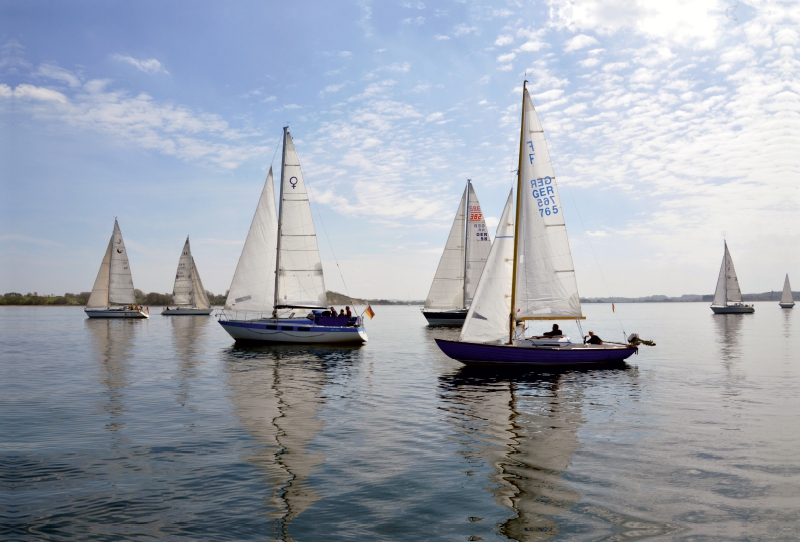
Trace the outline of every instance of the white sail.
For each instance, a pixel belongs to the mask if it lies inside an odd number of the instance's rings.
[[[172,303],[181,306],[192,306],[194,301],[193,296],[193,284],[192,280],[193,268],[193,260],[190,249],[189,238],[187,237],[179,259],[173,290],[173,298]]]
[[[275,277],[275,264],[277,241],[277,213],[275,203],[273,174],[270,168],[229,290],[224,309],[242,311],[250,311],[271,313],[273,309]]]
[[[785,278],[785,281],[781,298],[780,303],[788,304],[794,302],[789,280],[788,273]]]
[[[443,252],[424,306],[428,309],[438,309],[445,310],[465,308],[464,291],[464,215],[467,193],[466,187],[461,199]]]
[[[327,306],[327,297],[324,281],[322,265],[308,196],[299,160],[290,134],[286,129],[285,134],[282,176],[279,234],[279,259],[277,293],[276,298],[278,306],[303,307],[318,307],[323,308]]]
[[[131,272],[126,250],[120,229],[115,218],[114,230],[112,237],[112,247],[110,263],[108,299],[109,304],[116,304],[127,305],[136,303]]]
[[[724,253],[713,304],[717,306],[724,306],[728,303],[742,303],[742,298],[738,280],[729,250],[725,241],[724,246]]]
[[[464,341],[485,343],[506,340],[509,336],[509,319],[511,304],[511,286],[513,270],[514,224],[513,189],[509,196],[497,228],[495,239],[487,259],[471,305],[461,331],[459,340]]]
[[[192,270],[192,281],[194,300],[194,307],[200,309],[206,309],[210,308],[210,303],[196,267],[193,257],[191,262]]]
[[[580,318],[582,314],[573,263],[558,189],[543,130],[527,89],[524,91],[521,163],[521,191],[517,195],[519,202],[519,211],[516,289],[515,295],[517,319]]]
[[[467,215],[466,250],[466,268],[464,289],[466,295],[465,306],[470,304],[473,298],[491,247],[491,243],[482,211],[476,194],[471,183],[468,184],[469,194]]]
[[[110,240],[99,270],[89,299],[87,303],[87,308],[107,308],[109,304],[108,299],[109,275],[113,236]]]

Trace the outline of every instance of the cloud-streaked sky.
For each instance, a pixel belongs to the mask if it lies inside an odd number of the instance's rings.
[[[169,293],[184,237],[190,233],[194,255],[206,288],[218,293],[227,290],[270,164],[280,167],[276,152],[283,126],[288,123],[315,199],[314,210],[328,289],[343,291],[339,268],[352,296],[422,299],[427,293],[466,179],[472,178],[485,214],[495,223],[514,180],[522,82],[526,77],[546,133],[560,186],[582,296],[713,293],[726,237],[745,293],[781,289],[785,272],[800,285],[800,160],[799,5],[795,3],[639,0],[435,1],[156,2],[80,1],[65,3],[5,0],[0,6],[0,291],[52,293],[90,290],[117,215],[128,249],[136,288]]]

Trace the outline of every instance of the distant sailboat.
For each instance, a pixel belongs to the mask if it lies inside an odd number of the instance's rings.
[[[747,305],[742,302],[742,297],[737,276],[735,271],[730,253],[726,242],[724,242],[724,253],[715,293],[714,299],[711,306],[712,311],[716,314],[730,314],[753,313],[755,309],[752,305]]]
[[[270,343],[363,343],[368,340],[361,316],[337,317],[327,311],[327,298],[322,267],[310,205],[300,164],[291,136],[286,126],[284,133],[281,173],[280,210],[276,213],[272,170],[270,170],[239,260],[219,323],[235,340]]]
[[[779,303],[780,307],[785,308],[791,308],[795,305],[789,281],[788,274],[786,274],[784,286],[781,298]]]
[[[115,218],[114,229],[86,307],[85,312],[89,318],[146,318],[150,317],[136,303],[130,268],[124,243],[118,223]]]
[[[172,304],[178,307],[174,309],[166,308],[162,311],[162,315],[168,316],[189,315],[209,315],[212,311],[209,301],[198,272],[190,248],[188,235],[179,260],[173,291],[173,297]]]
[[[461,326],[465,319],[491,247],[486,226],[479,202],[470,180],[468,180],[452,225],[450,233],[422,312],[430,325],[445,326]]]
[[[563,211],[543,130],[525,85],[523,95],[516,206],[512,191],[505,206],[492,247],[458,341],[436,339],[437,344],[446,355],[465,364],[511,364],[523,366],[544,366],[567,367],[606,364],[626,359],[638,350],[635,346],[623,343],[575,344],[565,335],[535,336],[526,335],[526,322],[542,320],[579,320],[583,318]]]

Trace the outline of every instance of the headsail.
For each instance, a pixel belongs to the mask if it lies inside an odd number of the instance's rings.
[[[275,264],[277,240],[277,213],[275,203],[273,174],[270,168],[229,290],[224,309],[242,311],[250,311],[271,313],[273,308],[275,277]]]
[[[788,304],[794,302],[789,280],[787,274],[785,278],[785,281],[781,298],[780,303]]]
[[[136,303],[133,282],[126,250],[120,229],[115,218],[114,230],[112,237],[112,247],[110,263],[108,299],[109,304],[118,304],[127,305]]]
[[[110,240],[99,270],[89,299],[87,303],[87,308],[107,308],[109,304],[108,302],[109,296],[108,292],[109,280],[110,264],[113,240],[113,235]]]
[[[735,271],[730,253],[726,242],[724,242],[724,253],[717,285],[714,298],[713,305],[720,306],[724,306],[728,303],[742,303],[742,298],[737,276]]]
[[[308,196],[299,160],[290,133],[285,129],[279,226],[278,257],[279,262],[276,298],[277,306],[300,307],[327,307],[327,298],[320,255]]]
[[[558,189],[543,130],[529,94],[525,88],[523,99],[523,115],[520,180],[521,188],[518,194],[519,212],[517,262],[515,293],[516,319],[582,318],[581,308],[572,258]]]
[[[200,309],[206,309],[210,308],[210,304],[192,256],[191,262],[192,274],[192,282],[194,307]]]
[[[193,265],[193,260],[190,249],[189,239],[188,235],[186,240],[179,259],[173,291],[173,298],[172,303],[176,305],[191,306],[193,303],[193,285],[192,281]]]
[[[464,221],[465,217],[464,213],[467,194],[466,187],[461,199],[443,252],[424,306],[429,309],[440,309],[444,310],[464,308]]]
[[[506,339],[509,335],[509,322],[513,253],[514,216],[513,211],[513,189],[509,196],[496,231],[496,235],[489,254],[459,338],[462,341],[486,343]]]
[[[491,248],[488,232],[479,201],[471,183],[467,186],[469,190],[468,207],[466,219],[467,224],[466,241],[466,268],[464,289],[466,298],[464,305],[465,309],[472,301]]]

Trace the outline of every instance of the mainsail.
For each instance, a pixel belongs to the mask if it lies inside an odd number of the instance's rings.
[[[114,229],[110,241],[99,270],[90,298],[87,303],[87,308],[96,308],[107,307],[114,304],[128,305],[136,303],[132,278],[126,251],[120,228],[115,218]]]
[[[193,306],[193,285],[192,281],[193,267],[193,260],[190,249],[189,238],[187,237],[179,259],[173,291],[173,304],[181,306]]]
[[[512,274],[514,221],[513,212],[513,189],[509,194],[508,199],[497,228],[496,235],[484,267],[476,292],[460,334],[459,340],[486,343],[501,340],[509,336],[509,321]]]
[[[794,302],[789,280],[788,273],[785,278],[785,281],[781,298],[779,303],[789,304]]]
[[[724,242],[724,253],[714,298],[713,305],[718,306],[725,306],[729,303],[742,303],[742,298],[737,276],[733,264],[726,242]]]
[[[272,169],[270,168],[263,190],[235,271],[225,304],[225,309],[241,311],[272,312],[274,298],[275,276],[275,265],[278,225],[274,194],[274,185]]]
[[[327,306],[327,297],[320,254],[308,196],[300,163],[290,134],[285,127],[280,197],[281,202],[278,232],[278,273],[275,296],[276,307],[316,307],[323,308]]]
[[[563,318],[582,318],[581,308],[572,258],[558,189],[543,130],[529,94],[525,88],[523,99],[523,119],[520,158],[520,190],[518,195],[517,253],[515,295],[516,320]]]

